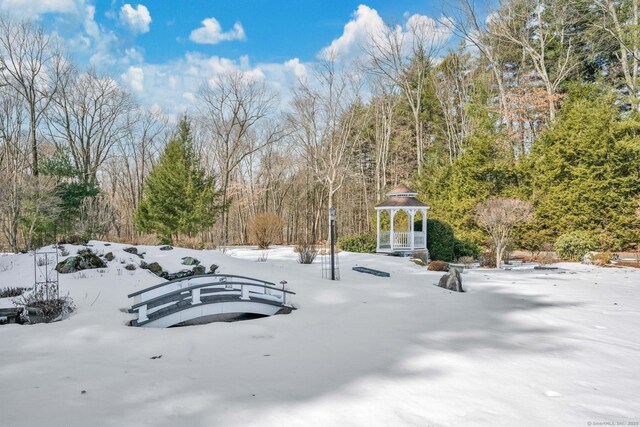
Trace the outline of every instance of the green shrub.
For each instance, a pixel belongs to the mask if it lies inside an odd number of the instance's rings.
[[[471,258],[476,259],[480,256],[481,248],[476,244],[469,240],[463,238],[461,239],[454,238],[454,259],[464,258]]]
[[[341,237],[338,242],[338,247],[344,251],[364,253],[370,253],[375,252],[377,245],[377,239],[375,235],[370,233],[362,233],[360,234]]]
[[[598,245],[596,239],[589,233],[582,231],[573,231],[575,232],[566,233],[560,236],[557,240],[555,246],[557,252],[560,257],[564,259],[570,259],[576,261],[580,261],[589,252],[596,249]]]
[[[453,230],[450,225],[443,221],[432,219],[427,219],[427,246],[432,260],[447,261],[452,261],[454,258],[454,242],[455,240]]]

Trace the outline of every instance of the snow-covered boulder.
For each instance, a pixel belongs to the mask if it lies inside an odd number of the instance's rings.
[[[462,280],[460,272],[456,269],[451,269],[449,273],[441,277],[439,281],[438,286],[451,291],[460,292],[465,292],[462,286]]]

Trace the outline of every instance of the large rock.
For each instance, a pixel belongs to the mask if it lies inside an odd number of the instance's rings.
[[[159,263],[158,262],[154,262],[150,264],[149,263],[147,267],[152,273],[157,274],[163,271],[163,269]]]
[[[169,273],[164,276],[168,281],[189,277],[194,275],[193,271],[189,270],[181,270],[181,271],[174,273]]]
[[[206,274],[206,269],[205,267],[201,265],[198,265],[193,267],[192,271],[194,275],[202,275]]]
[[[106,264],[94,253],[88,249],[79,250],[77,256],[72,256],[61,262],[56,267],[57,271],[62,274],[74,273],[82,270],[98,268],[105,268]]]
[[[439,287],[452,291],[459,292],[465,292],[462,286],[462,281],[460,272],[456,269],[452,269],[449,273],[441,277],[438,284]]]
[[[75,256],[70,256],[72,257],[69,257],[65,260],[57,264],[56,269],[60,274],[64,274],[73,273],[78,271],[76,268],[78,262]]]
[[[182,264],[185,265],[191,266],[195,266],[200,264],[200,262],[198,259],[191,257],[183,257],[182,260]]]

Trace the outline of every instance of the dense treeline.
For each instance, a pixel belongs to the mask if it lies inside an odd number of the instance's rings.
[[[56,40],[33,23],[0,17],[0,212],[5,247],[16,252],[47,242],[72,238],[106,237],[141,241],[153,237],[196,245],[219,245],[250,242],[253,219],[265,212],[283,220],[281,241],[288,243],[317,241],[327,235],[327,208],[335,205],[340,235],[371,232],[373,208],[396,183],[409,184],[431,208],[429,216],[456,235],[457,255],[475,253],[492,242],[478,220],[478,205],[494,197],[518,199],[532,204],[532,218],[514,229],[515,246],[535,252],[554,244],[560,236],[573,232],[586,232],[603,251],[633,248],[640,240],[640,129],[638,63],[640,59],[639,0],[546,1],[508,0],[492,11],[477,11],[471,1],[459,0],[439,22],[411,18],[401,27],[386,27],[371,35],[358,58],[342,58],[330,52],[294,88],[286,104],[261,80],[242,71],[218,76],[201,84],[194,107],[178,124],[139,106],[128,92],[107,76],[72,65],[56,44]]]

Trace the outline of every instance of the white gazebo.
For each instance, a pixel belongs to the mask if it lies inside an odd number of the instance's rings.
[[[377,252],[387,253],[402,252],[409,252],[427,248],[427,228],[426,226],[428,205],[421,202],[416,198],[417,193],[404,185],[399,185],[387,193],[388,198],[386,200],[375,207],[377,216]],[[394,231],[394,217],[399,211],[403,211],[407,214],[408,220],[408,224],[407,231]],[[388,212],[390,220],[388,231],[381,231],[381,216],[382,212]],[[414,221],[419,213],[421,217],[421,231],[414,231]]]

